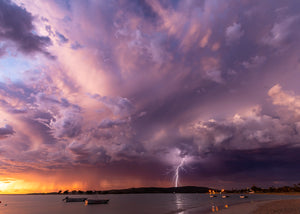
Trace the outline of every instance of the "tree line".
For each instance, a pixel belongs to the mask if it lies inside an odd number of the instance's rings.
[[[228,191],[228,190],[225,192],[232,193],[245,193],[249,192],[262,193],[283,193],[300,192],[300,183],[296,184],[292,185],[294,186],[288,186],[276,187],[270,186],[272,187],[264,188],[258,187],[254,185],[250,188],[240,189],[235,189]]]

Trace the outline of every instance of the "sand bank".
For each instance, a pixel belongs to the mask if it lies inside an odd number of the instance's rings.
[[[210,213],[231,214],[300,214],[300,199],[290,199],[286,200],[276,200],[268,201],[252,202],[235,205],[232,206],[227,209],[223,209],[218,212],[212,212]]]
[[[274,201],[267,203],[264,204],[258,207],[253,213],[254,214],[262,214],[266,213],[271,214],[300,214],[300,199],[289,199],[291,200],[286,200]]]

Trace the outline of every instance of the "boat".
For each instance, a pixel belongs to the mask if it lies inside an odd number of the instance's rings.
[[[240,198],[245,199],[243,198],[248,198],[248,196],[244,195],[240,195]]]
[[[96,204],[108,204],[109,200],[110,199],[86,199],[85,201],[85,205]]]
[[[210,195],[210,198],[218,197],[216,195]]]
[[[68,202],[85,202],[86,199],[87,201],[87,198],[71,198],[67,196],[67,197],[64,198],[63,201]]]
[[[230,196],[226,195],[222,195],[222,198],[228,198]]]

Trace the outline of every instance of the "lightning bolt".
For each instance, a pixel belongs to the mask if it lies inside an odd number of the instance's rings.
[[[175,185],[176,189],[178,186],[179,176],[179,172],[180,170],[183,166],[185,161],[185,157],[184,156],[181,160],[180,164],[176,167],[175,174]]]

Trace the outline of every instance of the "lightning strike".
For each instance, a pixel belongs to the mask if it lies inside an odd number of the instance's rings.
[[[175,174],[175,187],[178,187],[179,176],[179,172],[180,170],[183,166],[185,161],[185,157],[184,156],[181,160],[180,164],[176,167]]]

